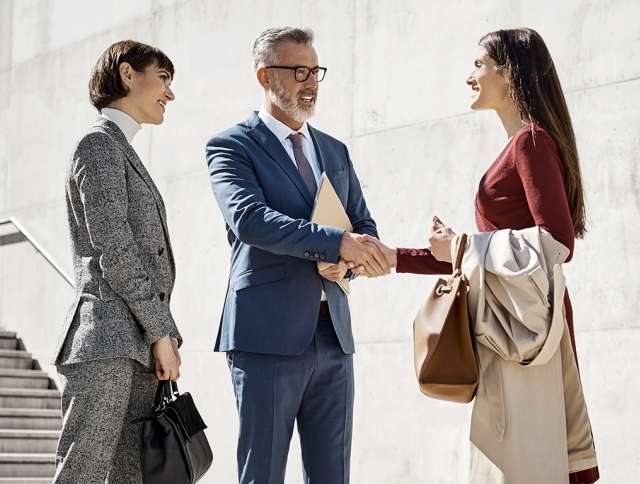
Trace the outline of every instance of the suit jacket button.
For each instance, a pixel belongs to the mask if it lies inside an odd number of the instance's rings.
[[[316,259],[319,259],[320,258],[320,254],[316,253],[315,256]]]
[[[159,295],[159,297],[160,301],[164,301],[165,297],[165,293],[163,292],[162,291]]]
[[[160,247],[158,250],[158,255],[162,255],[164,252],[164,247]]]
[[[305,257],[310,257],[310,253],[307,251],[304,253]]]

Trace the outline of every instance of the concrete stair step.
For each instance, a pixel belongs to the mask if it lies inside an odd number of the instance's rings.
[[[17,337],[15,333],[4,333],[0,332],[0,349],[6,349],[13,350],[17,349]],[[13,336],[3,336],[3,334],[9,334]]]
[[[0,454],[16,453],[20,454],[29,453],[55,453],[59,436],[59,432],[55,430],[32,430],[10,429],[8,430],[0,429]]]
[[[0,479],[7,478],[48,478],[51,480],[55,473],[55,454],[0,454]]]
[[[0,478],[0,484],[51,484],[51,477],[31,478],[25,478],[20,477],[16,478]]]
[[[25,351],[22,343],[15,332],[0,330],[0,484],[39,484],[50,483],[55,473],[55,452],[62,424],[60,411],[61,395],[46,372],[41,371],[29,352]]]
[[[60,430],[62,425],[61,411],[57,409],[9,408],[0,408],[0,429],[45,430]]]
[[[5,408],[28,408],[51,409],[60,409],[61,405],[61,395],[59,391],[54,389],[28,389],[0,388],[0,407]]]
[[[17,335],[15,332],[7,331],[0,331],[0,349],[6,349],[13,350],[17,349]]]
[[[0,484],[50,484],[52,479],[51,477],[31,478],[25,478],[20,477],[16,478],[0,478]]]
[[[17,333],[13,331],[1,330],[0,331],[0,339],[17,339]]]
[[[45,389],[49,388],[49,378],[46,372],[40,370],[28,369],[14,369],[0,368],[0,388],[34,388]]]
[[[33,365],[33,361],[31,353],[23,350],[9,350],[5,349],[0,351],[0,368],[15,369],[32,369]]]

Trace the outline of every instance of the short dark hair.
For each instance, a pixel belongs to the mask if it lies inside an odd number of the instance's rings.
[[[120,65],[125,62],[129,63],[136,72],[141,72],[155,62],[159,68],[167,70],[173,79],[175,70],[172,61],[159,49],[152,46],[131,40],[125,40],[113,44],[104,51],[92,69],[89,82],[89,95],[91,104],[99,111],[114,101],[127,96],[127,91],[122,82],[119,71]]]

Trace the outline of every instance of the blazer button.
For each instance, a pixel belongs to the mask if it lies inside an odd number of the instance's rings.
[[[164,252],[164,247],[160,247],[158,250],[158,255],[162,255]]]
[[[162,291],[159,295],[159,297],[160,301],[164,301],[165,297],[165,293],[163,292]]]
[[[319,259],[320,258],[320,254],[317,253],[314,255],[316,259]]]
[[[305,257],[310,257],[310,253],[307,251],[304,253]]]

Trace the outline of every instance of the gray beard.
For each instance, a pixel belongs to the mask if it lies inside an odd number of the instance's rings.
[[[299,106],[296,99],[289,95],[281,83],[275,79],[273,81],[273,89],[269,95],[272,102],[282,111],[298,123],[303,123],[312,117],[315,112],[315,106],[314,106],[307,110]]]

